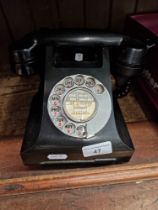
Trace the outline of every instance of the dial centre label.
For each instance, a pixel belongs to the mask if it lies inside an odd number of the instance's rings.
[[[97,104],[96,103],[95,99],[92,94],[85,89],[74,89],[67,94],[64,100],[64,110],[67,116],[71,119],[77,122],[85,122],[89,120],[94,116],[96,109]]]

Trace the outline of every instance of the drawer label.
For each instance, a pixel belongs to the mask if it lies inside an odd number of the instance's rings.
[[[64,160],[68,158],[67,154],[50,154],[46,157],[50,160]]]

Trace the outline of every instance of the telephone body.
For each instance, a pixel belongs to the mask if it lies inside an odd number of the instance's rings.
[[[17,43],[15,43],[11,49],[11,66],[19,75],[24,74],[28,75],[39,70],[41,77],[41,83],[38,92],[33,99],[21,150],[21,154],[24,164],[31,165],[35,165],[77,163],[104,163],[102,164],[128,161],[132,155],[134,150],[132,142],[125,124],[115,96],[112,90],[111,77],[112,72],[119,86],[124,85],[137,72],[141,70],[146,49],[144,45],[137,40],[131,41],[129,37],[115,34],[108,34],[101,31],[71,31],[56,31],[45,34],[32,34]]]

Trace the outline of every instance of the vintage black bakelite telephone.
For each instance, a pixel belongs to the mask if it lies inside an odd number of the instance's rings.
[[[114,34],[110,34],[100,31],[94,31],[90,30],[86,31],[68,30],[63,31],[53,31],[45,33],[42,32],[25,36],[23,39],[13,44],[10,49],[11,68],[20,75],[29,75],[38,71],[41,77],[41,83],[38,92],[33,99],[22,145],[21,154],[23,160],[25,164],[37,164],[82,163],[104,163],[121,162],[129,160],[134,150],[133,146],[119,108],[116,98],[127,94],[131,79],[143,68],[143,62],[146,51],[146,47],[141,41],[135,40],[125,36]],[[114,92],[112,91],[111,72],[116,80],[116,87]]]

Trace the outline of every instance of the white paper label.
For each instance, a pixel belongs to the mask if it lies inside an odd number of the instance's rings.
[[[81,53],[76,53],[75,56],[75,61],[83,61],[83,54]]]
[[[50,154],[46,157],[50,160],[63,160],[64,158],[64,160],[68,158],[67,154]]]
[[[112,153],[112,145],[111,141],[107,141],[107,142],[100,143],[87,146],[85,146],[82,148],[83,156],[86,157],[101,155],[109,154]]]

